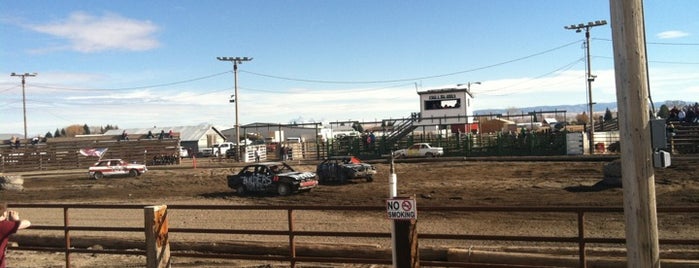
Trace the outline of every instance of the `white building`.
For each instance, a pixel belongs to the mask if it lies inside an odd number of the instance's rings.
[[[441,125],[449,125],[452,131],[459,131],[464,132],[478,127],[474,125],[472,104],[473,96],[467,88],[444,88],[442,89],[435,89],[417,92],[420,97],[420,105],[421,119],[417,121],[414,125],[418,126]]]

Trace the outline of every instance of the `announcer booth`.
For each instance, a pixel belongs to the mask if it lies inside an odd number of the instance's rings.
[[[453,133],[460,132],[470,132],[478,129],[477,124],[474,125],[472,104],[473,96],[467,88],[443,88],[441,89],[435,89],[417,92],[420,97],[420,108],[421,112],[420,120],[414,124],[420,126],[449,126]]]

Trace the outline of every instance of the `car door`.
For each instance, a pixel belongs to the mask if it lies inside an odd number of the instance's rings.
[[[272,180],[269,174],[269,170],[266,166],[260,165],[250,166],[248,172],[244,172],[241,176],[244,186],[250,191],[260,192],[267,191],[271,188]]]
[[[110,175],[123,174],[124,170],[123,172],[124,167],[121,165],[120,161],[116,160],[113,160],[109,161],[109,168],[107,172],[105,172],[105,175]]]
[[[412,146],[408,148],[407,153],[408,156],[411,157],[415,157],[420,156],[420,145],[412,145]]]

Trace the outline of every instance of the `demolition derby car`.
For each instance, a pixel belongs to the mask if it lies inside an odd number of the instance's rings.
[[[345,183],[354,179],[364,179],[368,182],[373,181],[373,175],[377,173],[376,168],[369,164],[360,162],[361,160],[353,156],[333,156],[326,159],[317,165],[316,171],[320,183]]]
[[[227,176],[227,181],[228,187],[237,191],[238,195],[242,196],[252,192],[261,193],[274,193],[283,196],[302,191],[309,191],[318,185],[318,181],[314,172],[298,172],[284,162],[265,162],[263,163],[258,163],[246,166],[237,174]]]
[[[139,176],[142,174],[147,172],[147,168],[144,164],[128,163],[120,159],[103,159],[90,166],[88,170],[88,174],[90,178],[95,179],[101,179],[105,176],[126,175],[133,177]]]

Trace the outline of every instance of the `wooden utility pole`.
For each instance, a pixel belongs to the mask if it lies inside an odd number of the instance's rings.
[[[649,100],[645,43],[643,8],[642,0],[610,0],[610,7],[616,82],[616,87],[619,116],[623,192],[624,198],[624,210],[626,227],[627,267],[660,267],[655,190],[654,186],[653,151],[651,144],[651,134],[649,116]]]

